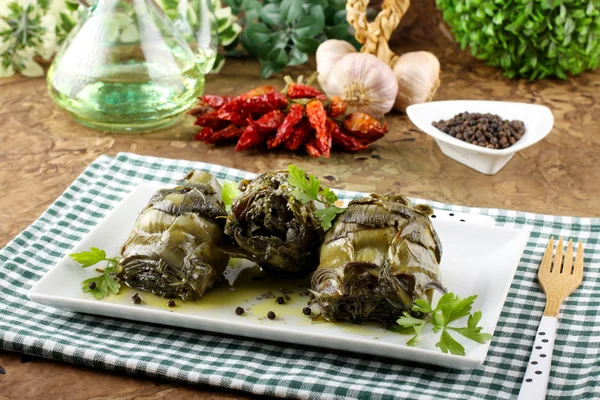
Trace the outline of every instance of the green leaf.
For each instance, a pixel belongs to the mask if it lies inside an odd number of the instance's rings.
[[[425,324],[426,321],[422,319],[416,318],[412,316],[406,311],[404,311],[401,317],[395,322],[399,325],[404,327],[411,326],[421,325]]]
[[[295,190],[290,194],[296,199],[300,201],[304,204],[308,203],[308,202],[317,200],[316,197],[312,196],[309,194],[303,191],[299,190]]]
[[[286,67],[289,59],[286,49],[276,45],[267,55],[267,60],[274,64],[277,67],[282,67],[280,68]]]
[[[469,315],[472,306],[474,301],[477,297],[477,295],[473,295],[463,299],[460,299],[457,295],[455,300],[452,304],[450,312],[446,319],[446,324],[447,324],[453,321]]]
[[[305,171],[298,167],[292,164],[288,165],[288,182],[291,186],[299,189],[305,192],[309,191],[308,190],[308,184],[306,179],[306,175]]]
[[[306,53],[302,52],[296,47],[295,47],[291,49],[289,54],[290,58],[287,66],[291,66],[305,64],[308,60],[308,56]]]
[[[425,313],[429,313],[433,312],[433,311],[430,304],[427,300],[423,299],[418,299],[414,301],[412,308],[413,311]]]
[[[264,79],[268,79],[273,74],[278,72],[282,69],[271,62],[266,60],[260,59],[261,65],[261,78]]]
[[[415,331],[412,326],[404,327],[397,324],[387,328],[385,328],[389,331],[394,332],[400,334],[411,334],[415,332]]]
[[[272,32],[265,24],[261,23],[255,23],[247,26],[246,31],[248,39],[255,47],[262,44],[269,42],[272,36]]]
[[[313,38],[308,38],[298,37],[294,36],[292,39],[297,49],[302,52],[309,54],[315,53],[320,43],[319,41]]]
[[[83,292],[87,293],[91,293],[95,298],[99,300],[105,297],[110,293],[114,294],[118,294],[120,290],[121,285],[108,273],[104,273],[98,277],[91,278],[86,280],[82,282],[82,288]],[[96,285],[94,289],[89,289],[89,284],[94,282]]]
[[[295,26],[295,36],[302,38],[310,38],[315,36],[319,34],[323,30],[324,26],[324,20],[317,17],[313,15],[307,15],[300,18],[298,22]]]
[[[415,334],[414,335],[407,343],[408,346],[414,346],[419,343],[418,342],[419,337],[422,332],[423,329],[425,324],[420,324],[422,325],[416,325],[412,326],[413,329]]]
[[[289,24],[293,24],[303,13],[302,0],[284,0],[281,2],[280,9],[281,17]]]
[[[90,251],[86,251],[78,253],[69,254],[70,257],[75,261],[80,264],[82,268],[87,268],[96,264],[101,261],[107,260],[105,251],[99,249],[95,247],[91,247]]]
[[[447,353],[449,352],[456,355],[465,355],[465,350],[463,346],[453,338],[448,332],[444,330],[441,335],[440,340],[435,346],[440,348],[442,352]]]
[[[323,209],[317,209],[315,212],[315,217],[320,221],[322,226],[325,231],[329,230],[332,226],[332,223],[338,214],[342,213],[345,209],[334,206],[330,206]]]
[[[341,40],[345,39],[348,35],[349,29],[347,25],[343,24],[331,27],[325,27],[325,33],[328,39],[337,39]]]
[[[222,200],[225,206],[228,211],[230,210],[232,205],[235,198],[239,196],[240,192],[238,189],[238,183],[231,181],[225,181],[222,186]]]
[[[66,1],[65,4],[66,8],[70,11],[72,12],[77,10],[79,6],[79,4],[74,2]]]
[[[326,187],[324,187],[320,194],[322,195],[329,204],[334,204],[338,199],[337,195],[330,189]]]
[[[270,3],[272,4],[267,4],[261,9],[260,14],[260,20],[270,25],[279,25],[283,20],[280,13],[279,9],[280,9],[279,5]]]

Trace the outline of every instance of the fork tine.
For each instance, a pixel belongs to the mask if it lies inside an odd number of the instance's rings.
[[[583,270],[584,252],[582,243],[581,240],[578,244],[577,255],[576,253],[575,264],[573,274],[581,279],[582,279],[583,275]]]
[[[561,235],[557,244],[554,258],[554,262],[550,272],[552,273],[557,272],[555,273],[560,273],[563,260],[563,239]]]
[[[565,254],[563,268],[562,266],[561,273],[569,274],[573,273],[572,267],[573,263],[573,243],[572,239],[570,239],[568,245],[567,250]]]
[[[552,261],[552,256],[554,248],[554,239],[555,238],[551,237],[546,248],[544,255],[539,268],[538,275],[549,273],[551,269]]]

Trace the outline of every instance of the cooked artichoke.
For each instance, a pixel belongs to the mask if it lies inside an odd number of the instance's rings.
[[[318,264],[318,252],[323,233],[320,223],[314,216],[315,206],[312,201],[304,204],[290,195],[294,189],[288,185],[288,173],[284,171],[265,173],[250,181],[246,180],[241,182],[239,188],[242,193],[233,204],[225,228],[225,233],[234,239],[243,252],[240,256],[255,262],[266,270],[279,275],[299,276],[313,271]]]
[[[168,298],[178,297],[187,300],[197,300],[219,280],[229,261],[229,256],[223,251],[221,246],[225,237],[223,233],[226,211],[221,199],[221,186],[210,174],[199,171],[190,171],[181,186],[156,192],[138,218],[130,235],[122,249],[123,258],[120,263],[117,279],[131,287],[152,292],[157,295]]]
[[[415,205],[404,196],[396,195],[383,196],[371,195],[371,197],[352,201],[344,212],[338,216],[332,228],[325,236],[320,253],[320,265],[313,275],[311,285],[313,302],[318,304],[325,319],[331,321],[342,320],[354,322],[373,320],[388,324],[394,322],[405,310],[410,312],[414,299],[431,299],[433,289],[445,291],[440,279],[439,265],[442,251],[440,242],[428,216],[434,211],[427,205]]]

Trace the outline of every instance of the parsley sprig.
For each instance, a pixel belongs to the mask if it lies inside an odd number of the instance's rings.
[[[109,292],[115,294],[119,293],[121,285],[114,279],[113,275],[117,272],[119,260],[114,257],[106,257],[106,252],[95,247],[91,247],[89,251],[87,251],[68,255],[83,268],[87,268],[95,265],[101,262],[105,261],[106,265],[103,270],[95,269],[102,274],[99,276],[82,281],[82,287],[83,292],[92,294],[95,298],[99,300],[107,296]]]
[[[439,300],[435,308],[426,300],[422,299],[415,300],[412,310],[432,315],[427,319],[419,319],[412,316],[406,311],[402,314],[404,315],[397,320],[398,327],[394,330],[400,333],[407,333],[414,332],[414,336],[406,343],[411,346],[418,344],[418,339],[426,323],[429,322],[433,325],[432,329],[435,334],[441,331],[440,339],[436,345],[442,352],[447,353],[449,352],[456,355],[465,355],[465,348],[450,335],[449,331],[454,331],[469,339],[482,344],[491,339],[492,335],[482,332],[482,327],[477,325],[481,319],[482,315],[481,311],[471,313],[472,304],[477,297],[477,294],[463,299],[453,293],[446,293]],[[467,327],[458,327],[448,326],[450,322],[468,316]]]
[[[338,214],[344,211],[344,208],[337,207],[334,203],[338,200],[337,195],[327,187],[322,187],[320,181],[314,175],[310,174],[307,181],[305,171],[294,165],[288,165],[288,171],[289,175],[288,180],[289,185],[297,189],[292,192],[293,196],[304,204],[314,201],[324,204],[325,208],[315,210],[315,217],[320,221],[321,225],[325,231],[329,230],[332,226],[332,222]]]

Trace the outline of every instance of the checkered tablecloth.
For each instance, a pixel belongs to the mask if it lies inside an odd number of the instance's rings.
[[[578,290],[568,298],[562,310],[548,392],[548,399],[600,399],[600,219],[549,216],[494,209],[479,209],[429,202],[434,208],[491,215],[499,225],[531,229],[531,237],[519,265],[484,365],[472,371],[459,371],[395,360],[302,346],[263,341],[73,313],[39,305],[28,300],[26,294],[33,284],[60,259],[135,186],[147,180],[173,184],[190,168],[203,169],[225,179],[238,179],[252,175],[245,172],[203,163],[155,158],[124,153],[114,157],[102,156],[89,166],[41,217],[0,251],[0,344],[3,348],[63,361],[120,371],[132,372],[280,397],[301,398],[327,398],[504,399],[515,398],[519,389],[545,302],[536,280],[537,269],[549,237],[560,235],[583,241],[586,252],[584,281]],[[341,198],[357,197],[358,193],[342,192]]]

